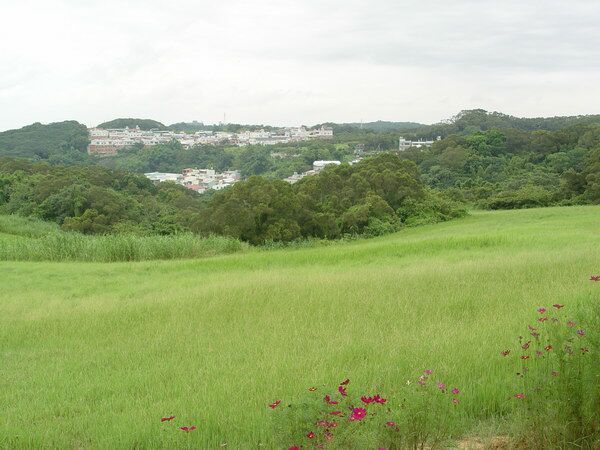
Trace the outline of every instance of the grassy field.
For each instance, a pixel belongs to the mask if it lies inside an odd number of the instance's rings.
[[[566,304],[565,311],[585,310],[600,299],[600,283],[589,282],[590,275],[600,274],[600,207],[572,207],[477,213],[451,222],[410,229],[385,237],[317,248],[256,251],[204,259],[101,264],[0,261],[0,446],[11,448],[217,448],[274,448],[269,403],[277,399],[291,402],[311,386],[332,385],[347,377],[362,390],[381,392],[391,398],[424,369],[430,368],[461,389],[460,415],[454,425],[461,434],[502,433],[512,410],[510,381],[514,375],[499,355],[536,315],[538,305]],[[160,423],[161,416],[175,414],[179,425],[198,425],[194,433],[184,433]]]
[[[197,258],[241,252],[247,249],[248,245],[236,239],[222,236],[201,237],[190,233],[162,236],[158,235],[146,236],[139,236],[123,234],[107,235],[84,235],[80,233],[62,231],[57,224],[36,219],[10,215],[0,215],[0,261],[65,261],[110,262],[137,261],[167,259]]]

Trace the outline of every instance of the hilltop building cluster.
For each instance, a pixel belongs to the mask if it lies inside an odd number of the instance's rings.
[[[212,169],[205,169],[190,168],[182,170],[182,173],[168,173],[154,172],[145,174],[146,177],[155,183],[169,181],[174,182],[199,193],[203,193],[208,190],[220,190],[225,188],[231,186],[241,179],[241,175],[239,171],[231,171],[217,172]]]
[[[200,144],[222,144],[227,143],[240,146],[251,145],[263,145],[282,144],[324,138],[333,138],[333,129],[323,126],[315,129],[308,129],[304,127],[290,127],[278,129],[274,131],[259,130],[253,131],[243,131],[238,133],[215,131],[198,131],[194,133],[175,132],[170,130],[143,130],[139,128],[109,129],[93,128],[89,129],[90,141],[88,148],[88,154],[105,155],[114,155],[120,149],[137,144],[148,146],[167,143],[174,140],[179,142],[183,147],[188,148]]]

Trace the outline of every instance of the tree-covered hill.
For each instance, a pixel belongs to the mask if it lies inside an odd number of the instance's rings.
[[[36,123],[17,129],[0,132],[0,157],[18,157],[39,160],[48,160],[54,163],[66,163],[79,162],[87,158],[88,132],[86,126],[75,121],[65,121],[47,124]]]
[[[433,138],[439,136],[444,137],[454,134],[469,134],[480,131],[485,131],[493,129],[515,129],[523,131],[531,131],[540,130],[555,131],[577,125],[583,125],[600,124],[600,115],[557,116],[553,117],[522,118],[498,112],[490,112],[480,109],[464,110],[447,121],[423,127],[414,131],[414,136],[420,138],[424,137]],[[412,137],[409,133],[408,137]]]
[[[109,129],[115,129],[128,127],[130,128],[134,128],[138,125],[141,130],[152,130],[150,129],[166,130],[169,128],[160,122],[150,119],[126,118],[119,118],[106,122],[102,123],[97,126],[98,128]]]

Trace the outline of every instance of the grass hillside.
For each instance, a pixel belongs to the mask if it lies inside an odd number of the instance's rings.
[[[126,234],[104,235],[84,235],[80,233],[62,231],[57,224],[36,219],[14,215],[0,215],[0,261],[71,261],[104,262],[133,261],[167,259],[196,258],[228,254],[246,250],[249,246],[236,239],[223,236],[212,236],[202,237],[188,233],[163,236],[159,235],[141,236]]]
[[[590,310],[600,297],[600,284],[588,280],[600,271],[600,206],[481,212],[449,222],[405,230],[385,237],[317,248],[256,251],[199,260],[153,261],[130,263],[98,263],[0,262],[0,405],[0,448],[199,448],[280,448],[272,418],[283,411],[268,409],[267,404],[282,398],[282,409],[310,387],[334,386],[346,377],[352,380],[348,388],[384,393],[392,402],[423,369],[432,369],[450,385],[461,387],[461,402],[451,424],[454,436],[509,434],[514,414],[514,369],[499,355],[537,316],[536,307],[563,304],[566,317]],[[175,427],[193,424],[199,428],[186,434]],[[160,423],[160,417],[175,415],[176,424]]]

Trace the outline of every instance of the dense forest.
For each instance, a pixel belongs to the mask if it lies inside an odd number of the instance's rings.
[[[54,164],[66,164],[87,161],[88,132],[86,126],[74,121],[66,121],[46,125],[35,123],[16,130],[10,130],[0,133],[0,157],[5,156],[26,158],[34,160],[46,160]]]
[[[397,229],[404,225],[446,220],[466,213],[459,204],[428,189],[420,178],[416,165],[390,154],[383,154],[352,166],[346,165],[328,169],[293,186],[280,180],[269,180],[263,177],[252,177],[214,195],[199,195],[173,183],[161,183],[157,187],[143,176],[91,166],[56,166],[13,159],[0,159],[0,212],[40,218],[60,224],[63,229],[89,233],[173,234],[188,231],[205,235],[214,233],[238,238],[257,245],[270,241],[288,241],[307,237],[335,238],[345,235],[376,235]]]

